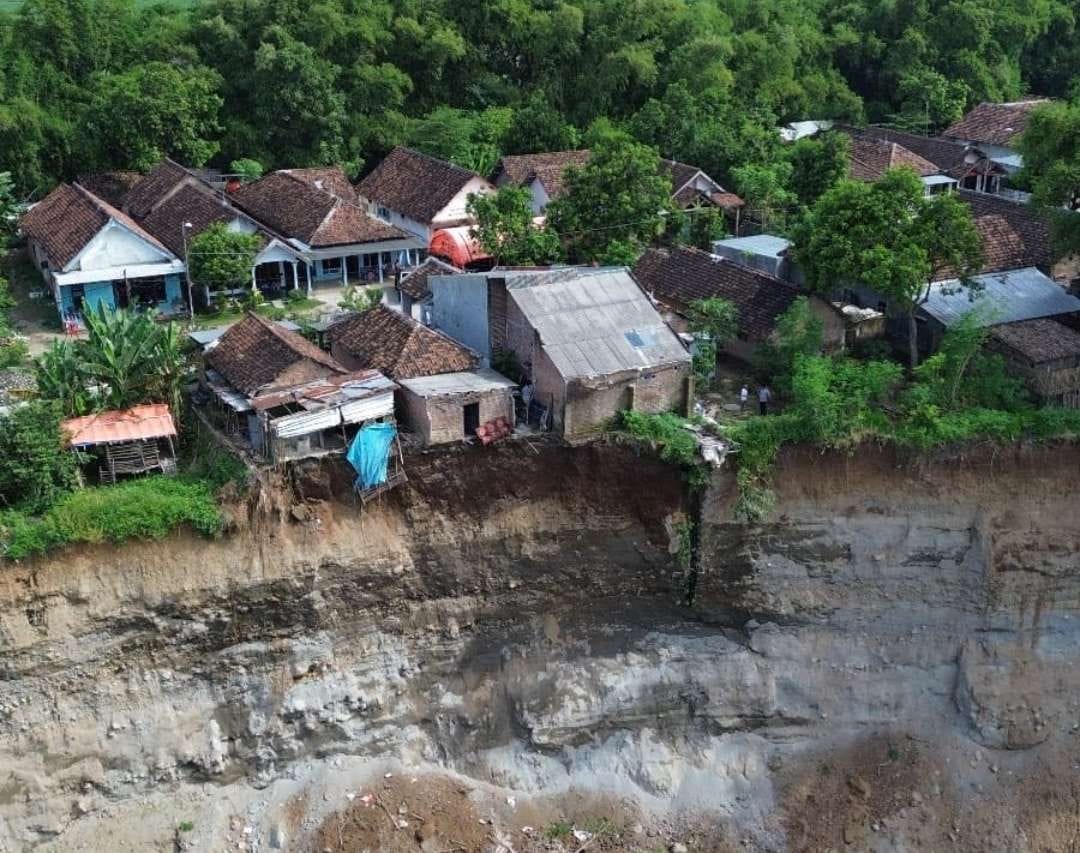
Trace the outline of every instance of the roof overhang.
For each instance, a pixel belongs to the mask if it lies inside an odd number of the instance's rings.
[[[180,259],[167,262],[120,267],[113,267],[88,270],[77,270],[69,272],[54,272],[53,277],[56,284],[62,286],[158,276],[183,273],[186,268]]]

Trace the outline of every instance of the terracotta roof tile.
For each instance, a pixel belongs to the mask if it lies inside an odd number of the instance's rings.
[[[942,135],[946,137],[979,143],[1008,147],[1013,145],[1026,128],[1031,112],[1036,108],[1049,102],[1048,99],[1029,99],[1010,103],[981,103],[972,109],[959,120],[945,130]]]
[[[463,271],[435,257],[430,257],[421,264],[411,269],[404,271],[397,285],[398,289],[415,300],[424,300],[431,294],[428,279],[432,276],[437,276],[457,274]]]
[[[1039,318],[994,326],[990,332],[991,340],[1004,346],[1033,364],[1040,364],[1061,359],[1080,357],[1080,332],[1050,318]]]
[[[320,189],[310,178],[310,170],[275,171],[257,181],[242,186],[232,196],[237,205],[258,220],[288,237],[297,239],[310,246],[317,247],[365,243],[386,240],[405,239],[410,236],[400,229],[371,217],[356,204],[342,199],[326,189]]]
[[[207,351],[205,357],[207,365],[216,371],[237,390],[249,396],[283,387],[277,383],[284,372],[295,365],[306,360],[318,366],[325,375],[342,374],[349,372],[329,355],[298,334],[284,329],[260,315],[249,312],[245,317],[222,334]]]
[[[631,271],[642,288],[663,304],[680,313],[685,313],[693,301],[719,297],[734,304],[738,311],[739,336],[752,341],[764,340],[773,332],[777,318],[802,294],[797,288],[784,281],[694,248],[654,249],[647,250]]]
[[[365,312],[349,316],[330,327],[327,334],[334,344],[343,348],[367,368],[375,369],[392,379],[405,379],[471,370],[478,364],[478,356],[470,350],[442,333],[424,326],[401,313],[380,305]]]
[[[307,182],[316,188],[323,190],[345,201],[355,204],[360,200],[356,190],[342,169],[338,167],[323,167],[319,168],[307,168],[282,170]]]
[[[682,188],[701,171],[698,167],[672,160],[661,159],[661,168],[668,176],[671,180],[673,193],[677,193]]]
[[[159,203],[142,222],[143,227],[154,235],[179,257],[183,257],[184,243],[182,227],[185,222],[193,224],[188,234],[188,239],[198,234],[214,223],[232,221],[241,214],[210,191],[193,185],[182,187],[166,199]]]
[[[129,191],[125,200],[125,208],[135,219],[140,220],[148,215],[154,206],[178,184],[192,176],[185,168],[171,160],[165,159],[153,167],[148,174],[135,184]]]
[[[1054,259],[1050,222],[1035,206],[1009,201],[997,196],[965,190],[957,190],[957,197],[969,206],[977,224],[986,217],[1001,217],[1023,244],[1023,253],[1014,253],[1015,263],[1010,268],[1033,266],[1047,272],[1052,267]],[[997,250],[984,244],[984,251],[991,259]],[[993,233],[993,229],[987,224],[984,240]]]
[[[1004,169],[986,158],[978,150],[966,144],[935,137],[927,137],[887,128],[874,127],[858,128],[836,124],[835,128],[852,136],[859,136],[893,142],[933,163],[942,172],[960,181],[969,174],[1004,174]],[[972,163],[967,162],[968,155],[972,153],[978,158]]]
[[[76,179],[77,183],[98,197],[117,208],[123,209],[128,194],[131,190],[143,177],[140,172],[121,170],[116,171],[97,173],[81,176]]]
[[[909,167],[922,177],[938,174],[941,170],[935,164],[894,142],[855,134],[852,138],[849,169],[850,177],[856,180],[873,181],[880,179],[888,169],[900,167]]]
[[[42,245],[52,270],[62,270],[112,218],[152,245],[169,254],[168,249],[127,215],[78,185],[61,184],[22,217],[20,224],[24,233]]]
[[[435,217],[469,182],[481,176],[468,170],[405,147],[400,146],[393,149],[356,187],[360,196],[423,224],[430,224]]]
[[[518,186],[527,185],[537,178],[550,198],[555,199],[565,191],[565,173],[568,168],[584,166],[589,160],[590,150],[571,150],[570,151],[548,152],[520,155],[511,155],[503,157],[498,164],[493,180],[504,174],[509,182]]]

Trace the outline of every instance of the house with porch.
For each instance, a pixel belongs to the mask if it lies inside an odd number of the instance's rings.
[[[991,160],[999,165],[1010,175],[1019,171],[1023,164],[1023,159],[1018,149],[1018,141],[1026,129],[1031,113],[1039,107],[1050,102],[1045,98],[1031,98],[1018,101],[1002,103],[980,103],[942,132],[942,137],[949,140],[978,146]]]
[[[62,320],[68,328],[80,328],[84,312],[102,305],[110,308],[141,307],[156,309],[166,314],[183,313],[186,309],[183,282],[185,267],[181,258],[129,216],[76,183],[61,185],[27,211],[20,220],[21,231],[27,237],[30,256],[48,285]]]
[[[403,146],[397,146],[356,186],[359,202],[369,214],[381,221],[418,237],[426,250],[437,231],[473,224],[466,210],[469,195],[493,193],[496,189],[487,179],[474,172]]]
[[[309,279],[312,283],[352,284],[381,283],[393,278],[396,270],[418,264],[428,242],[415,234],[370,215],[343,174],[338,169],[292,169],[273,172],[254,182],[240,186],[229,197],[238,207],[272,232],[283,236],[288,245],[302,254],[307,263]]]

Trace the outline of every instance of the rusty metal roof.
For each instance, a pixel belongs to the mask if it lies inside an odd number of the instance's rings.
[[[70,444],[74,446],[86,446],[102,444],[122,443],[176,436],[176,430],[168,406],[162,403],[141,405],[125,410],[112,410],[67,420],[62,423],[62,429],[71,436]]]

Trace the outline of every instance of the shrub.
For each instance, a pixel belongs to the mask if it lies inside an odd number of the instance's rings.
[[[650,443],[658,447],[661,459],[676,464],[689,467],[697,464],[697,441],[695,436],[684,428],[685,420],[672,413],[650,414],[633,411],[627,411],[622,414],[622,428],[628,433],[636,438]]]
[[[15,408],[0,420],[0,496],[6,505],[18,508],[32,514],[45,511],[60,497],[74,488],[77,482],[77,459],[65,446],[65,438],[61,430],[59,406],[55,403],[36,402]]]
[[[132,538],[159,539],[186,524],[207,537],[222,531],[223,521],[209,484],[177,478],[149,477],[117,485],[83,490],[69,494],[38,518],[12,510],[0,514],[0,530],[4,557],[20,559],[71,543],[119,543]]]

